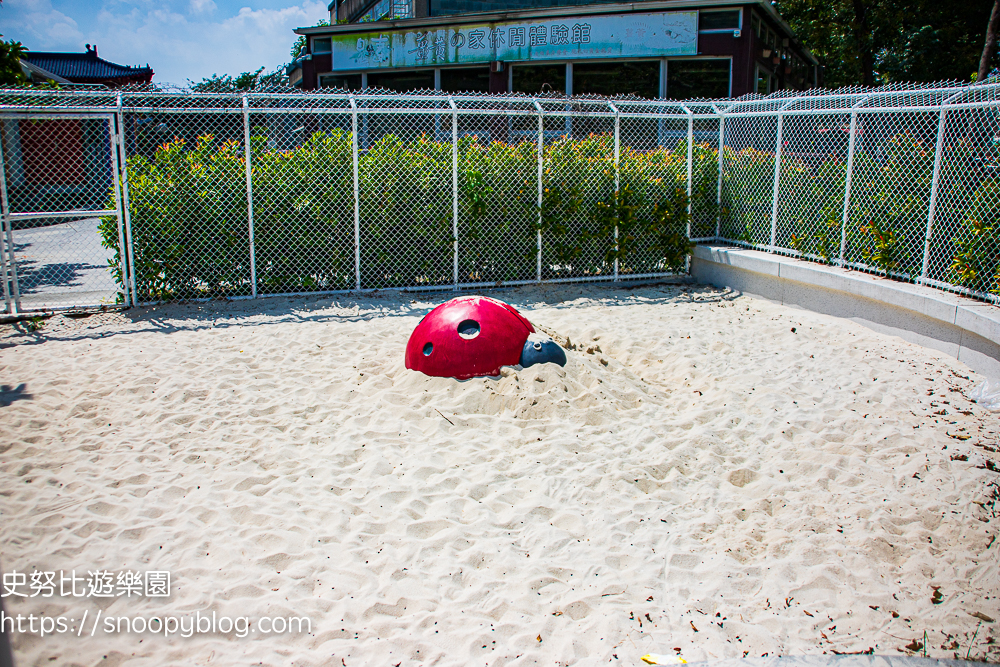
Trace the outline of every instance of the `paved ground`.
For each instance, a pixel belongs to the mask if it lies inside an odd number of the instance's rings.
[[[72,306],[91,306],[115,303],[117,287],[108,268],[108,261],[113,255],[112,251],[102,246],[98,230],[99,218],[92,218],[49,226],[24,230],[13,230],[14,248],[23,310]]]

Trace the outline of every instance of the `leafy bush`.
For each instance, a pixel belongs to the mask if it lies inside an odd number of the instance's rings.
[[[644,152],[625,148],[620,155],[620,189],[616,194],[612,136],[592,135],[577,139],[565,136],[545,146],[542,203],[538,208],[538,147],[533,141],[480,143],[474,136],[461,138],[458,146],[459,280],[464,283],[530,280],[536,277],[538,234],[542,236],[544,278],[609,274],[618,259],[622,274],[681,270],[691,249],[687,236],[691,208],[714,219],[717,152],[703,145],[696,146],[696,182],[691,203],[686,192],[686,144]],[[249,294],[252,288],[245,165],[240,144],[204,135],[192,143],[179,137],[127,162],[136,285],[140,301]],[[258,290],[263,293],[348,289],[355,285],[353,136],[342,130],[315,133],[294,150],[275,151],[256,128],[251,139],[254,222],[254,260]],[[360,269],[364,288],[450,284],[453,280],[453,147],[450,141],[437,141],[424,134],[408,140],[388,133],[359,153]],[[118,252],[117,228],[112,218],[100,226],[104,244]]]
[[[989,178],[983,182],[973,194],[960,236],[953,239],[956,250],[949,272],[949,279],[956,284],[978,291],[1000,294],[1000,182],[995,178]]]

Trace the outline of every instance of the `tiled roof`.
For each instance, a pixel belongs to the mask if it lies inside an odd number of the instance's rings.
[[[20,58],[47,71],[76,83],[93,83],[116,80],[147,81],[152,77],[153,71],[148,67],[131,67],[109,62],[97,56],[96,50],[81,53],[66,53],[25,51]]]

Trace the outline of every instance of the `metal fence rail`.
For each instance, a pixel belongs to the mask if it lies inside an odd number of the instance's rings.
[[[689,241],[721,241],[910,280],[994,302],[1000,301],[1000,83],[787,93],[735,100],[679,102],[514,96],[275,91],[235,95],[156,90],[0,90],[0,193],[3,199],[3,282],[7,312],[98,304],[94,297],[134,305],[181,298],[245,297],[370,289],[454,289],[548,281],[599,281],[685,273]],[[52,275],[48,286],[24,281],[41,265]],[[98,232],[62,240],[59,224]],[[57,250],[81,261],[52,262]]]

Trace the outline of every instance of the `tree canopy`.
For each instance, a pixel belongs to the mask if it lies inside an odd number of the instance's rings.
[[[830,88],[849,85],[876,85],[893,82],[930,82],[946,80],[969,81],[978,70],[992,4],[978,0],[951,2],[940,0],[780,0],[775,7],[825,68],[824,85]],[[994,53],[993,66],[998,64]]]
[[[284,72],[284,67],[282,66],[271,72],[263,73],[266,68],[262,67],[253,72],[244,72],[234,77],[228,74],[222,75],[214,74],[210,77],[204,78],[198,82],[189,81],[190,88],[197,92],[210,92],[223,93],[244,92],[281,85],[287,82],[287,77]]]
[[[18,85],[28,83],[28,79],[24,74],[21,68],[20,59],[25,50],[22,44],[16,40],[6,41],[0,40],[0,85]]]

